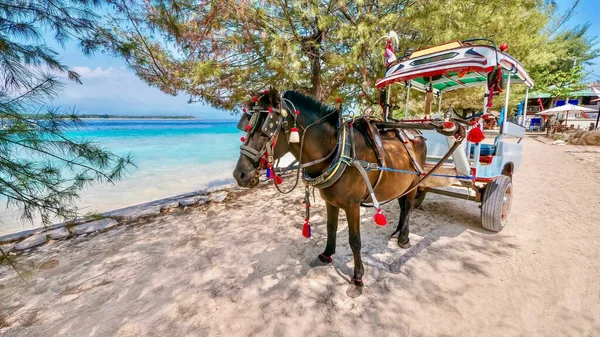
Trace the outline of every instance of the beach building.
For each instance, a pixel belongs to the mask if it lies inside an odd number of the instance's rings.
[[[554,97],[547,93],[530,93],[527,105],[527,109],[525,119],[525,126],[529,129],[534,129],[539,125],[543,126],[546,117],[539,114],[541,111],[567,104],[571,104],[593,109],[598,112],[570,112],[567,117],[567,113],[558,113],[557,118],[561,122],[567,121],[567,127],[574,125],[575,128],[580,128],[587,129],[592,122],[595,126],[600,108],[600,101],[596,101],[600,96],[600,82],[588,85],[588,87],[580,91],[575,92],[567,99],[559,97]]]

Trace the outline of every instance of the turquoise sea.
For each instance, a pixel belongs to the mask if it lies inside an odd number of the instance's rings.
[[[99,212],[120,208],[212,186],[234,182],[232,172],[239,154],[241,132],[235,128],[238,121],[224,120],[202,120],[104,119],[85,120],[85,126],[77,130],[69,130],[64,134],[75,139],[87,139],[97,142],[103,147],[121,155],[131,153],[138,167],[132,168],[130,174],[114,185],[96,185],[83,191],[79,205],[82,213]],[[19,222],[17,212],[1,208],[0,213],[0,234],[23,229],[31,228],[32,224]]]

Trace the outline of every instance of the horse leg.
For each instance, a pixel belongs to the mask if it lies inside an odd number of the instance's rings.
[[[355,267],[354,268],[354,275],[352,279],[353,283],[357,286],[363,286],[362,275],[363,277],[364,271],[361,256],[361,248],[360,225],[360,206],[357,204],[345,210],[347,217],[348,224],[349,228],[349,243],[353,253]]]
[[[332,205],[326,202],[327,216],[327,242],[326,247],[324,252],[318,256],[319,260],[325,264],[330,263],[334,260],[330,257],[335,253],[336,245],[336,240],[338,224],[339,212],[339,208]]]
[[[400,247],[405,249],[410,248],[409,231],[409,222],[412,211],[414,207],[414,201],[417,193],[417,189],[408,194],[398,199],[401,211],[397,229],[392,235],[392,238],[395,234],[399,233],[398,238],[398,243]]]

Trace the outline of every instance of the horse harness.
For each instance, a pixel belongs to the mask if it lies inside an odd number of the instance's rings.
[[[351,118],[343,117],[338,120],[338,138],[337,145],[327,156],[303,164],[300,157],[299,164],[294,167],[291,166],[283,170],[302,169],[325,161],[333,155],[333,159],[328,169],[317,177],[310,177],[307,172],[303,170],[302,178],[306,185],[322,189],[328,188],[337,182],[348,166],[354,166],[362,176],[369,193],[363,200],[361,204],[368,206],[365,202],[370,196],[373,206],[379,209],[379,203],[376,198],[374,191],[382,180],[383,172],[386,167],[385,154],[380,131],[393,131],[401,142],[407,152],[413,167],[421,178],[415,182],[402,194],[396,198],[402,197],[415,189],[435,171],[452,153],[460,144],[463,137],[459,135],[460,123],[458,128],[448,131],[439,123],[432,122],[418,125],[399,122],[386,122],[365,116]],[[287,117],[292,115],[295,123],[296,117],[292,111],[296,111],[291,101],[281,97],[282,106],[278,108],[270,107],[266,110],[257,104],[252,107],[253,113],[249,114],[244,111],[237,127],[243,131],[247,131],[248,135],[256,130],[260,113],[268,113],[260,130],[269,138],[259,151],[248,146],[248,139],[243,139],[243,143],[240,147],[240,153],[250,159],[252,163],[263,165],[263,159],[270,170],[275,158],[274,150],[278,140],[281,129],[285,132],[286,142],[290,142]],[[411,146],[407,144],[414,141],[416,137],[424,137],[418,129],[433,129],[447,136],[454,135],[457,140],[443,159],[426,174],[417,160]],[[354,128],[363,124],[366,131],[366,141],[373,149],[376,155],[378,163],[365,162],[356,158],[354,135]],[[379,170],[377,181],[372,185],[365,170]],[[329,116],[325,116],[305,128],[300,145],[301,150],[307,129]],[[292,105],[293,110],[290,110],[288,105]]]

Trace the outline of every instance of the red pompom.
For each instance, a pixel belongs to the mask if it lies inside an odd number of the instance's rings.
[[[282,183],[282,177],[280,175],[276,175],[275,178],[275,182],[278,186],[279,185]]]
[[[500,46],[500,51],[504,52],[505,51],[508,49],[509,45],[506,43],[502,43]]]
[[[443,123],[443,129],[450,129],[454,128],[454,123],[450,121],[447,121]]]
[[[300,114],[300,110],[297,109],[295,112],[296,115],[299,115]]]
[[[303,225],[302,234],[305,238],[310,238],[311,236],[311,228],[307,220]]]
[[[341,98],[338,97],[336,100],[336,102],[340,103],[342,101]]]
[[[263,94],[265,94],[265,95],[269,93],[269,90],[264,90]]]
[[[251,130],[251,126],[250,125],[246,125],[246,130],[249,131]]]
[[[246,138],[245,140],[245,137],[241,137],[240,140],[243,142],[245,142]]]
[[[268,110],[269,113],[273,112],[273,107],[269,107]]]
[[[470,124],[473,126],[474,126],[478,123],[474,120],[473,121],[472,120]]]
[[[365,98],[364,97],[366,96],[365,93],[361,93],[361,97]]]
[[[385,216],[382,212],[380,208],[379,209],[378,207],[377,212],[374,216],[374,220],[376,224],[380,226],[384,226],[387,225],[387,220]]]
[[[471,129],[468,133],[467,137],[467,141],[474,143],[479,143],[485,139],[485,135],[479,127],[475,126],[475,127]]]
[[[253,97],[253,102],[258,102],[258,97],[256,96]]]
[[[247,111],[248,110],[244,107],[243,106],[242,110],[245,114]]]

